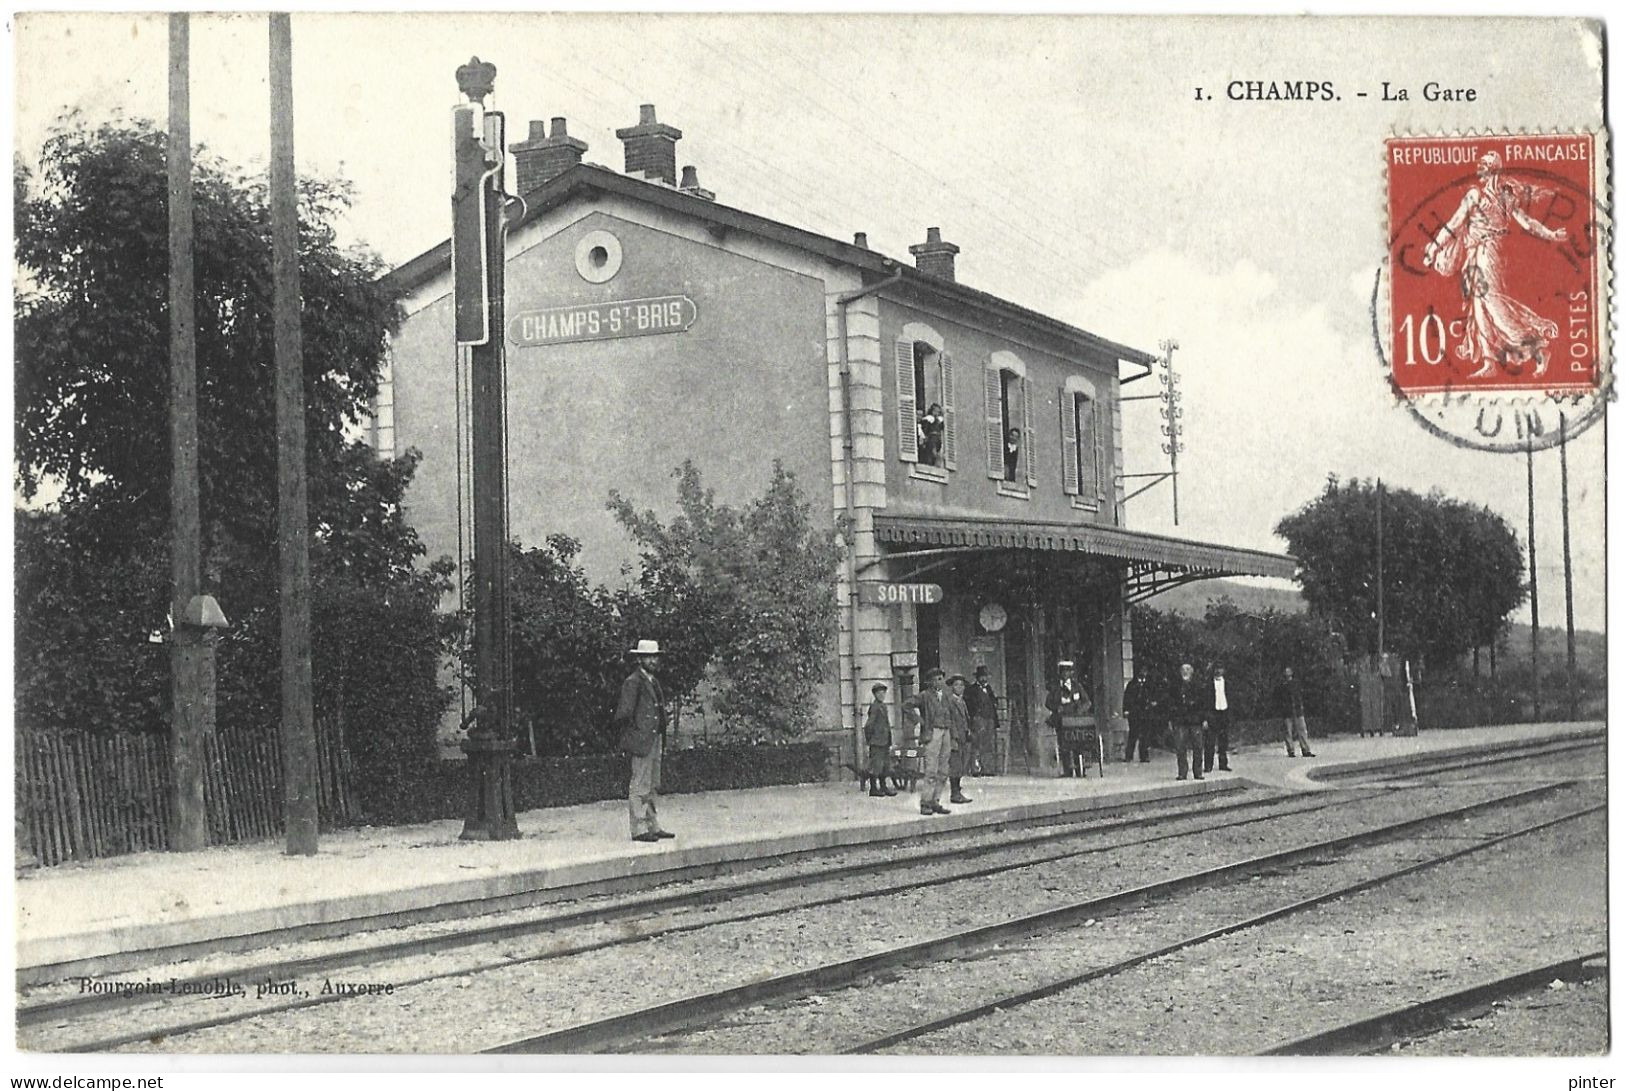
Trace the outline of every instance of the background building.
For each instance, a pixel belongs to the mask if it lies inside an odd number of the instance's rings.
[[[581,540],[586,565],[605,578],[634,557],[604,502],[613,488],[641,508],[670,509],[672,468],[690,458],[724,502],[758,495],[776,458],[851,531],[838,589],[842,607],[835,668],[821,698],[820,733],[850,759],[871,682],[886,679],[900,702],[932,665],[967,674],[984,663],[1009,703],[1011,769],[1054,769],[1053,737],[1044,726],[1044,695],[1058,658],[1076,659],[1104,729],[1119,726],[1122,685],[1133,664],[1127,605],[1161,587],[1209,575],[1293,575],[1291,558],[1132,532],[1123,526],[1121,386],[1149,375],[1153,356],[957,283],[957,248],[933,226],[905,263],[869,250],[863,235],[842,242],[720,204],[675,157],[682,134],[644,105],[638,124],[616,131],[624,146],[625,173],[581,161],[587,149],[557,117],[512,148],[524,210],[509,232],[507,282],[511,534],[532,545],[561,531]],[[382,454],[417,448],[424,454],[410,496],[410,516],[432,556],[458,553],[459,434],[448,242],[391,273],[407,294],[407,318],[394,342],[392,370],[381,387],[373,431]],[[936,583],[940,602],[895,584]]]

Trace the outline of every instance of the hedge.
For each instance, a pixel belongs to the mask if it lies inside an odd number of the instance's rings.
[[[822,742],[778,745],[709,746],[667,751],[662,762],[662,794],[677,794],[816,782],[826,780],[830,751]],[[384,779],[358,786],[366,821],[376,824],[402,824],[464,817],[469,791],[467,762],[457,760],[438,760],[395,766]],[[522,811],[624,798],[627,789],[628,759],[622,754],[517,759],[512,767],[516,809]]]

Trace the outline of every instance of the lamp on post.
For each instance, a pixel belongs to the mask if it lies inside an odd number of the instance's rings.
[[[173,781],[171,807],[178,831],[183,824],[193,827],[185,844],[176,846],[194,850],[207,846],[207,818],[203,790],[204,740],[213,735],[216,721],[216,648],[220,632],[229,625],[215,597],[207,594],[191,595],[169,634],[177,672],[191,683],[176,698],[186,703],[176,714],[190,726],[189,731],[176,733],[172,741]]]
[[[456,71],[459,88],[468,101],[454,107],[453,148],[456,184],[453,196],[453,284],[455,337],[459,347],[468,346],[471,396],[470,438],[474,537],[474,685],[476,706],[466,740],[461,745],[469,760],[470,792],[462,840],[505,840],[519,838],[512,787],[512,760],[516,745],[512,730],[512,692],[509,674],[509,605],[506,551],[508,547],[505,448],[504,296],[506,200],[503,181],[506,152],[503,114],[484,108],[484,99],[493,93],[496,67],[475,57]]]

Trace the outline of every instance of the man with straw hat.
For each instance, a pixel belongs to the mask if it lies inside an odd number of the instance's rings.
[[[641,639],[629,653],[636,666],[623,683],[614,719],[620,731],[619,748],[631,758],[628,798],[632,840],[650,844],[676,835],[661,829],[656,814],[662,750],[667,724],[667,715],[663,690],[654,673],[660,654],[659,644],[656,640]]]

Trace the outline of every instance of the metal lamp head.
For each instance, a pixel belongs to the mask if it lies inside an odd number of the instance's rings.
[[[218,602],[212,595],[200,594],[192,597],[187,606],[182,619],[183,623],[195,627],[209,629],[226,629],[229,624]]]

